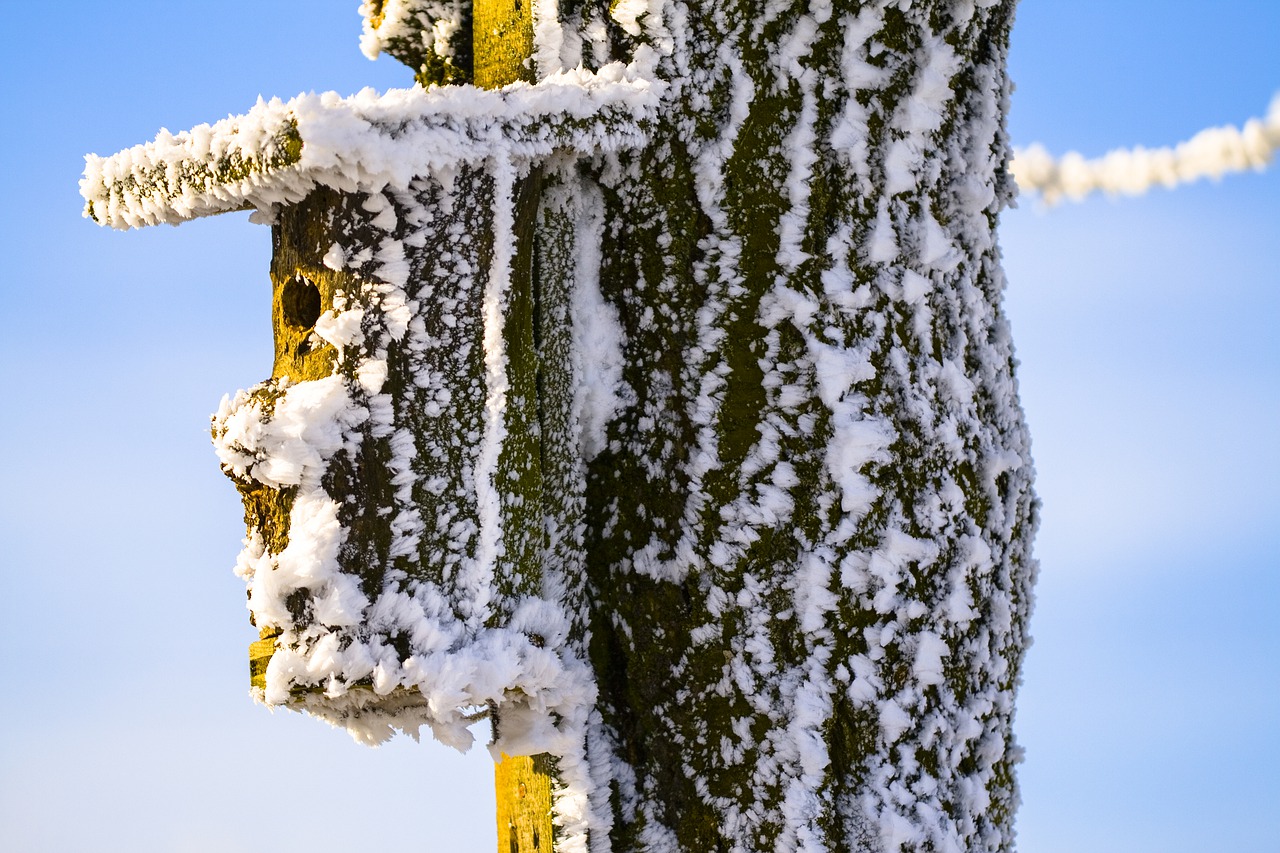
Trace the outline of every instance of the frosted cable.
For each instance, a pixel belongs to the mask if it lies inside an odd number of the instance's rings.
[[[1046,205],[1053,206],[1066,200],[1078,202],[1098,190],[1113,195],[1139,196],[1155,185],[1171,188],[1208,177],[1216,180],[1225,175],[1250,169],[1261,171],[1269,165],[1280,142],[1280,93],[1276,93],[1264,118],[1251,118],[1240,128],[1229,126],[1207,128],[1173,147],[1116,149],[1097,159],[1086,159],[1075,151],[1056,159],[1039,143],[1016,151],[1011,169],[1021,191],[1038,193]]]

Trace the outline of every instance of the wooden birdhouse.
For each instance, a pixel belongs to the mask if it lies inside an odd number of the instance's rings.
[[[426,723],[443,742],[465,748],[476,714],[496,712],[496,749],[517,755],[556,751],[592,700],[593,680],[567,641],[572,628],[573,544],[581,535],[588,387],[609,356],[590,351],[618,325],[593,288],[600,226],[591,183],[580,174],[578,161],[639,143],[650,94],[616,67],[600,73],[570,72],[494,90],[459,84],[341,98],[331,93],[260,103],[247,113],[102,158],[90,157],[83,185],[88,217],[122,229],[247,209],[272,229],[271,289],[274,356],[270,378],[223,401],[211,430],[222,467],[243,497],[248,533],[237,566],[260,639],[250,647],[252,688],[262,701],[319,715],[371,743]],[[405,46],[414,31],[375,3],[367,11],[367,27],[428,77],[463,78],[463,61]],[[491,87],[532,74],[508,42],[532,36],[525,16],[489,23],[503,55],[475,64],[475,75]]]

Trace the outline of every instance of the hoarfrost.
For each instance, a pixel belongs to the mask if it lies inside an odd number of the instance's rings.
[[[1260,171],[1269,166],[1280,143],[1280,93],[1276,93],[1265,116],[1250,119],[1241,127],[1225,126],[1206,129],[1174,147],[1115,149],[1097,159],[1088,159],[1074,151],[1056,158],[1038,144],[1017,151],[1010,167],[1021,190],[1038,193],[1046,205],[1051,206],[1067,201],[1080,201],[1095,192],[1117,195],[1140,196],[1157,185],[1167,189],[1206,178],[1217,180],[1227,174],[1249,170]]]
[[[346,192],[408,186],[416,176],[438,173],[460,163],[478,165],[498,156],[528,161],[565,148],[591,154],[638,146],[645,139],[642,128],[664,86],[639,76],[619,62],[590,73],[580,68],[551,75],[535,86],[514,84],[499,92],[464,86],[391,90],[381,96],[368,89],[346,99],[332,93],[301,95],[289,101],[260,101],[250,112],[175,135],[164,131],[153,141],[104,158],[89,154],[81,186],[87,216],[118,229],[177,222],[250,206],[261,209],[299,202],[320,185]]]

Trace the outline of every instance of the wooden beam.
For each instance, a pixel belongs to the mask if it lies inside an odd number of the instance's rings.
[[[473,80],[475,85],[484,88],[498,88],[519,80],[534,82],[534,70],[532,66],[533,40],[532,0],[474,0],[472,10],[473,38]]]
[[[495,780],[498,853],[553,853],[552,796],[553,767],[548,756],[509,756],[504,753],[495,768]]]
[[[552,853],[554,842],[552,817],[553,761],[550,756],[508,756],[504,752],[495,767],[495,788],[498,853]],[[474,0],[472,9],[473,23],[473,78],[475,85],[484,88],[498,88],[520,80],[534,82],[533,51],[532,0]],[[513,287],[537,288],[532,273],[533,225],[538,204],[537,174],[523,179],[513,196],[519,209],[514,212],[517,223],[526,227],[517,229],[519,242],[513,271]]]

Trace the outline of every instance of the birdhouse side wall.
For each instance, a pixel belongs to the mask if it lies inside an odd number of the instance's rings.
[[[248,534],[238,569],[249,585],[249,606],[258,627],[274,644],[257,685],[264,702],[304,708],[373,741],[427,722],[441,739],[461,747],[470,743],[469,716],[488,707],[508,717],[510,740],[546,738],[589,688],[565,642],[569,621],[545,595],[542,562],[547,522],[542,489],[535,312],[531,275],[537,179],[510,165],[489,164],[416,179],[408,189],[366,194],[320,190],[276,215],[272,269],[276,360],[273,378],[225,403],[215,420],[215,439],[224,465],[245,498]]]

